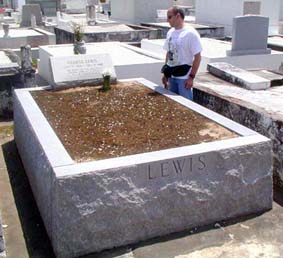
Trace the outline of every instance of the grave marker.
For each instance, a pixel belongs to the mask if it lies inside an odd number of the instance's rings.
[[[91,26],[95,25],[96,23],[96,9],[95,5],[87,5],[86,8],[87,24]]]
[[[34,14],[32,14],[31,17],[31,26],[32,28],[36,28],[36,18]]]
[[[86,85],[95,85],[99,84],[103,82],[102,74],[108,71],[111,76],[111,82],[116,81],[116,74],[112,62],[110,55],[105,53],[100,54],[90,55],[80,55],[64,57],[50,57],[50,62],[53,80],[54,81],[50,82],[55,89]]]
[[[232,38],[232,47],[231,51],[227,51],[227,55],[233,56],[242,55],[271,54],[271,49],[267,48],[268,31],[269,23],[269,19],[270,18],[256,15],[248,15],[246,16],[238,16],[233,19]]]
[[[38,25],[42,25],[43,23],[42,19],[42,15],[41,11],[40,6],[39,4],[29,4],[27,5],[23,5],[22,10],[22,20],[20,26],[21,27],[30,27],[31,25],[31,15],[34,15],[36,18],[36,24]]]

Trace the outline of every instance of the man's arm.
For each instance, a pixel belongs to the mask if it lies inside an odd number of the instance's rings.
[[[194,59],[191,70],[190,75],[188,79],[185,84],[185,88],[189,89],[190,88],[193,86],[193,81],[196,74],[199,68],[201,60],[201,53],[197,53],[199,54],[194,55]]]

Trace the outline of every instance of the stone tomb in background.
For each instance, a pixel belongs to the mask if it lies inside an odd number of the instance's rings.
[[[82,58],[87,58],[92,55],[109,53],[116,72],[117,79],[124,79],[142,77],[152,81],[157,84],[161,84],[161,75],[160,71],[163,64],[164,64],[164,57],[158,57],[153,53],[149,53],[139,48],[127,45],[127,44],[115,42],[106,42],[102,43],[86,43],[87,49],[86,55]],[[71,58],[75,56],[73,52],[73,45],[69,44],[67,45],[41,46],[39,50],[39,55],[38,72],[40,76],[50,84],[53,84],[52,74],[50,64],[50,58]]]
[[[208,38],[201,38],[201,42],[203,47],[202,55],[202,59],[199,70],[201,72],[207,72],[207,63],[223,62],[230,63],[230,64],[243,69],[258,68],[264,69],[277,70],[281,64],[283,59],[283,52],[279,51],[272,50],[270,54],[262,53],[254,54],[254,52],[246,55],[231,56],[226,53],[231,50],[232,46],[231,42]],[[165,39],[161,39],[155,40],[149,40],[145,39],[141,41],[141,48],[145,50],[160,56],[160,57],[164,57],[166,53],[163,47]]]
[[[15,140],[48,234],[57,257],[75,257],[89,253],[137,242],[143,240],[204,225],[231,218],[272,209],[272,174],[270,140],[253,131],[225,118],[144,79],[138,79],[137,81],[168,98],[232,131],[236,135],[231,138],[157,151],[101,160],[77,163],[73,160],[44,116],[31,95],[31,91],[49,89],[49,87],[15,90],[14,117]]]
[[[0,30],[0,48],[17,49],[18,49],[23,45],[29,45],[33,48],[45,45],[55,44],[56,43],[56,39],[54,34],[42,29],[38,28],[33,28],[35,29],[29,28],[11,28],[13,29],[9,29],[9,37],[4,37],[4,32]]]
[[[162,38],[161,32],[159,29],[146,27],[144,26],[129,24],[122,24],[112,20],[106,20],[99,17],[97,12],[96,26],[84,26],[84,38],[85,42],[108,42],[112,41],[127,42],[131,42],[137,44],[144,38],[154,39],[158,38]],[[64,44],[73,43],[74,34],[73,29],[69,26],[58,26],[53,29],[56,35],[57,44]],[[80,25],[85,23],[85,18],[82,20],[77,19],[75,22]]]

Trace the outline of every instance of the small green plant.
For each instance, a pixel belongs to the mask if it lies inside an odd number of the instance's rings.
[[[111,88],[111,75],[109,71],[104,71],[102,74],[103,79],[103,83],[102,90],[105,91],[110,90]]]
[[[77,24],[73,24],[72,27],[74,34],[74,38],[75,42],[81,42],[84,36],[83,30],[81,25]]]
[[[73,23],[72,24],[72,29],[74,33],[74,54],[76,55],[81,54],[85,54],[86,52],[86,47],[85,43],[83,39],[84,35],[83,30],[83,26],[79,24]]]
[[[32,59],[32,60],[31,64],[33,68],[37,69],[38,64],[37,59]]]

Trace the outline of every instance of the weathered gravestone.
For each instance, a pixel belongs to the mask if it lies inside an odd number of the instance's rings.
[[[2,36],[6,38],[9,37],[9,24],[7,24],[3,23],[2,26],[3,26],[4,36]]]
[[[31,17],[31,26],[32,28],[36,28],[37,24],[36,23],[36,18],[34,14],[32,14]]]
[[[72,87],[79,85],[95,85],[99,84],[103,82],[103,73],[109,72],[111,77],[111,82],[116,81],[116,74],[112,62],[110,55],[105,53],[89,55],[79,55],[63,57],[50,57],[50,62],[53,80],[50,84],[56,89]]]
[[[20,68],[15,57],[10,51],[0,51],[0,117],[3,117],[7,118],[12,116],[12,110],[13,106],[12,99],[12,89],[17,88],[21,85],[20,80]]]
[[[96,24],[96,9],[95,5],[88,5],[86,6],[86,10],[87,24],[90,25],[91,25],[91,26]]]
[[[36,23],[37,25],[41,25],[43,24],[42,17],[42,13],[39,4],[29,4],[27,5],[23,5],[22,10],[22,20],[20,26],[21,27],[29,27],[32,25],[31,22],[31,17],[33,14],[36,18]]]
[[[21,79],[24,88],[29,87],[33,87],[35,83],[35,71],[33,67],[32,68],[31,49],[30,45],[25,45],[27,46],[21,46]]]
[[[269,18],[261,16],[253,15],[248,15],[246,16],[238,16],[233,19],[232,38],[232,47],[231,51],[227,51],[227,54],[231,56],[244,55],[269,54],[271,53],[271,49],[267,48],[268,31],[269,23]]]

